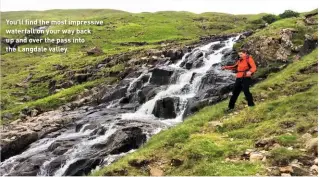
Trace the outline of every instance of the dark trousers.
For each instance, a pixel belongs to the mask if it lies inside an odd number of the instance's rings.
[[[237,78],[235,82],[234,89],[233,88],[232,96],[229,103],[229,109],[233,109],[235,106],[236,101],[241,91],[243,91],[245,95],[246,99],[248,102],[248,106],[254,106],[253,98],[252,95],[249,90],[249,86],[251,85],[251,78]]]

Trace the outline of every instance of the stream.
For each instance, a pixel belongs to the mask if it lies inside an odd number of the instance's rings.
[[[233,73],[221,70],[221,63],[233,59],[233,45],[240,37],[236,36],[222,41],[215,41],[193,49],[175,63],[168,62],[150,69],[144,68],[137,72],[130,74],[119,83],[113,91],[104,95],[105,102],[97,106],[84,106],[66,113],[74,117],[74,123],[48,134],[29,145],[22,153],[9,157],[0,163],[0,172],[2,176],[72,176],[89,174],[94,169],[110,164],[119,158],[139,148],[152,136],[167,128],[182,122],[186,117],[207,105],[213,104],[227,98],[235,79]]]

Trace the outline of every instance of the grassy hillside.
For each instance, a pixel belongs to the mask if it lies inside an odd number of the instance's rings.
[[[179,44],[183,44],[198,40],[200,36],[204,36],[213,34],[230,33],[259,28],[264,22],[259,20],[263,14],[253,15],[243,15],[237,16],[228,14],[212,13],[195,14],[187,12],[175,12],[139,13],[131,13],[114,10],[51,10],[47,11],[2,12],[1,16],[1,37],[15,38],[24,36],[6,34],[5,30],[17,28],[19,29],[30,28],[34,26],[7,26],[6,19],[12,20],[25,19],[62,20],[66,19],[75,20],[104,20],[104,26],[81,26],[77,28],[84,29],[89,28],[93,31],[93,35],[81,35],[87,42],[84,44],[64,44],[69,48],[67,54],[37,53],[30,54],[24,53],[5,53],[3,48],[7,45],[2,45],[1,60],[1,97],[2,95],[1,107],[2,111],[16,114],[20,110],[25,107],[31,106],[35,106],[43,110],[54,108],[66,102],[73,95],[77,95],[86,88],[92,87],[98,84],[107,84],[113,82],[117,78],[109,78],[102,74],[94,76],[100,81],[90,81],[82,83],[74,83],[72,87],[66,89],[62,89],[57,95],[53,95],[48,90],[50,80],[56,80],[58,84],[68,80],[68,73],[74,72],[81,73],[89,66],[93,66],[109,56],[125,52],[159,47],[163,43],[168,43],[173,42]],[[96,46],[102,49],[105,54],[98,56],[87,56],[86,51]],[[109,71],[113,69],[119,70],[123,70],[128,66],[124,63],[113,63],[112,65],[102,69]],[[50,26],[49,29],[74,29],[77,27],[63,26]],[[60,35],[50,35],[46,37],[63,38],[78,37],[80,36]],[[140,46],[126,44],[132,42],[145,42]],[[56,69],[55,65],[61,65],[64,69]],[[26,44],[25,46],[35,46],[38,44]],[[30,80],[23,82],[30,76]],[[50,44],[41,44],[47,46]]]
[[[237,107],[234,113],[226,114],[222,111],[227,107],[228,100],[212,106],[206,107],[177,126],[153,136],[147,144],[132,154],[128,155],[111,165],[92,174],[95,175],[149,175],[151,170],[168,175],[207,175],[211,176],[226,175],[234,175],[238,176],[259,174],[264,175],[269,174],[266,167],[277,166],[285,166],[295,159],[299,160],[306,159],[310,161],[314,159],[311,151],[305,151],[305,141],[302,135],[317,127],[318,77],[318,49],[294,63],[278,73],[272,74],[264,81],[254,86],[251,91],[256,99],[256,106],[252,108],[247,108],[242,94],[237,103]],[[244,154],[247,149],[265,153],[266,158],[262,161],[253,162],[243,159]],[[255,143],[266,138],[275,142],[269,149],[255,147]],[[311,134],[316,137],[316,133]]]

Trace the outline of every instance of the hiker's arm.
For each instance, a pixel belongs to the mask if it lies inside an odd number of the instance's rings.
[[[234,64],[236,65],[224,66],[223,65],[222,69],[231,70],[235,70],[237,66],[238,63]]]
[[[256,65],[253,58],[251,57],[249,57],[249,61],[250,67],[251,67],[249,71],[252,73],[256,72],[257,68],[256,69]]]

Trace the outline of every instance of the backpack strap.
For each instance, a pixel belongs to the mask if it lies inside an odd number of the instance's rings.
[[[250,70],[251,66],[250,67],[249,59],[250,55],[247,54],[246,57],[246,61],[248,65],[249,69],[247,70]]]

